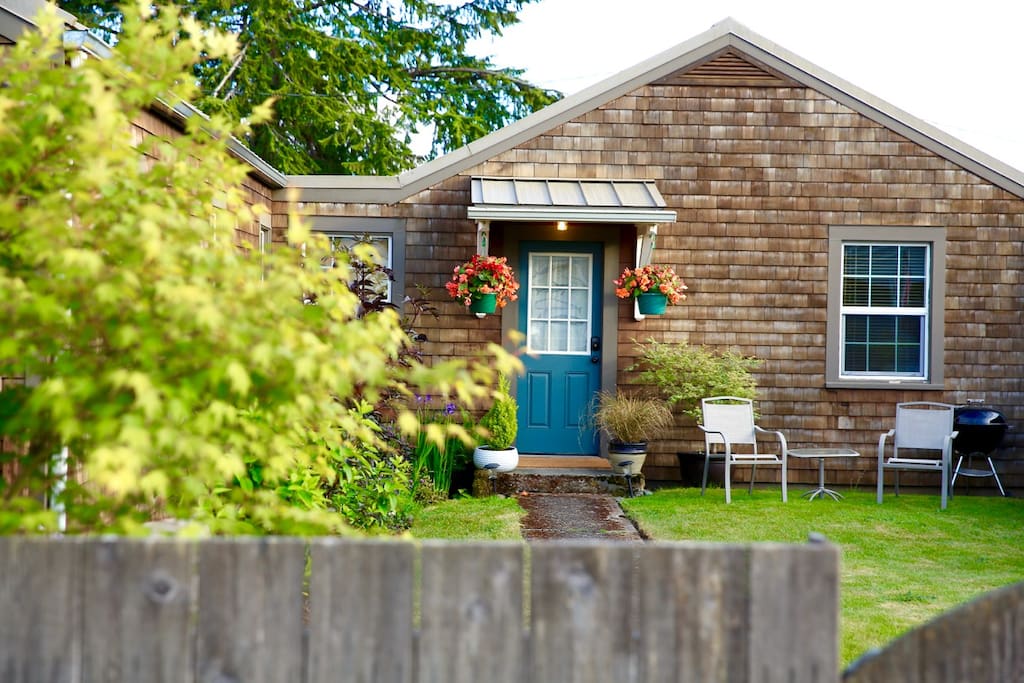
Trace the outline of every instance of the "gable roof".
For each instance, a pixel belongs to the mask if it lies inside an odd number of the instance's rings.
[[[649,83],[690,84],[712,81],[744,85],[796,85],[810,87],[1013,194],[1024,198],[1024,173],[1004,163],[788,51],[729,18],[714,25],[710,30],[477,140],[398,176],[288,176],[288,186],[299,190],[303,201],[347,201],[396,203]]]

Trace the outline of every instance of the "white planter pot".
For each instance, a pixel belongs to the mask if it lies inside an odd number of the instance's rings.
[[[629,468],[630,474],[639,474],[646,459],[646,451],[638,452],[637,444],[628,444],[632,448],[627,448],[624,453],[616,451],[614,446],[609,446],[608,459],[612,466],[614,472],[618,474],[626,474],[626,468],[620,463],[631,460],[632,464]]]
[[[486,465],[494,463],[498,464],[497,472],[509,472],[513,470],[517,467],[519,458],[519,453],[517,449],[513,448],[502,450],[492,450],[483,445],[474,449],[473,459],[474,465],[479,469],[486,469]]]

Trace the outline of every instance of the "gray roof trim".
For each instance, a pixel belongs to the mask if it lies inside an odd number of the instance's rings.
[[[481,205],[468,207],[467,217],[472,220],[511,221],[523,222],[560,221],[587,223],[668,223],[676,221],[677,213],[672,210],[633,208],[584,207],[564,206],[508,206]]]
[[[481,220],[527,221],[569,221],[599,223],[652,223],[675,222],[677,212],[665,209],[666,203],[653,180],[617,180],[508,177],[472,177],[471,182],[471,205],[468,209],[467,218]]]
[[[252,173],[274,190],[285,188],[289,178],[260,157],[235,137],[231,136],[227,142],[228,151],[248,166]],[[155,103],[154,107],[166,115],[183,121],[194,116],[198,116],[205,120],[210,119],[207,115],[189,103],[181,102],[173,106],[159,98]]]
[[[797,56],[729,18],[693,38],[469,144],[390,179],[376,177],[368,185],[356,186],[350,182],[334,184],[331,188],[321,184],[314,192],[304,177],[289,177],[300,190],[300,200],[397,202],[470,168],[644,85],[696,64],[722,50],[731,47],[806,86],[815,89],[1019,197],[1024,197],[1024,173],[1010,166]]]

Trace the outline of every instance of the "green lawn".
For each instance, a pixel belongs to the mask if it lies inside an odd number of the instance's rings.
[[[622,505],[650,539],[738,542],[765,541],[804,543],[811,532],[819,532],[841,547],[841,661],[844,667],[867,650],[887,643],[904,631],[989,590],[1024,580],[1024,499],[957,495],[946,511],[940,511],[938,495],[887,495],[883,506],[876,505],[873,492],[847,492],[843,501],[801,499],[799,487],[792,487],[790,503],[782,505],[777,489],[758,490],[750,497],[743,488],[734,491],[732,505],[725,505],[723,489],[710,489],[704,498],[697,489],[661,489],[652,495],[624,500]],[[519,508],[511,498],[458,499],[423,510],[411,532],[416,538],[519,539]]]
[[[956,495],[946,511],[940,511],[938,495],[886,495],[883,505],[876,504],[874,493],[850,491],[842,501],[802,499],[799,488],[792,487],[788,504],[782,504],[778,489],[755,490],[751,497],[744,489],[734,490],[732,505],[724,504],[724,489],[710,489],[702,499],[699,489],[665,489],[648,496],[623,501],[623,506],[648,537],[660,540],[693,540],[730,542],[769,541],[803,543],[811,532],[820,532],[841,548],[841,660],[844,667],[872,647],[882,646],[904,631],[986,591],[1024,580],[1024,499]]]

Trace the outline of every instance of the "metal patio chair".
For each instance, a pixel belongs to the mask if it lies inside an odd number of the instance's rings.
[[[895,482],[895,494],[899,496],[899,473],[904,470],[938,472],[941,477],[941,509],[946,509],[950,483],[950,467],[953,441],[958,434],[954,429],[954,405],[931,402],[908,402],[896,404],[896,427],[880,436],[878,450],[877,501],[880,505],[883,500],[885,470],[892,470],[896,473]],[[886,440],[893,438],[892,456],[885,459]]]
[[[781,466],[782,501],[787,502],[787,444],[782,432],[765,430],[755,424],[753,406],[751,399],[728,396],[719,396],[702,399],[703,425],[698,425],[704,433],[705,443],[705,460],[701,493],[705,493],[711,459],[724,460],[726,502],[731,503],[731,468],[735,465],[748,465],[752,467],[749,492],[753,491],[757,465]],[[773,435],[779,440],[780,453],[762,453],[757,450],[757,434]]]

